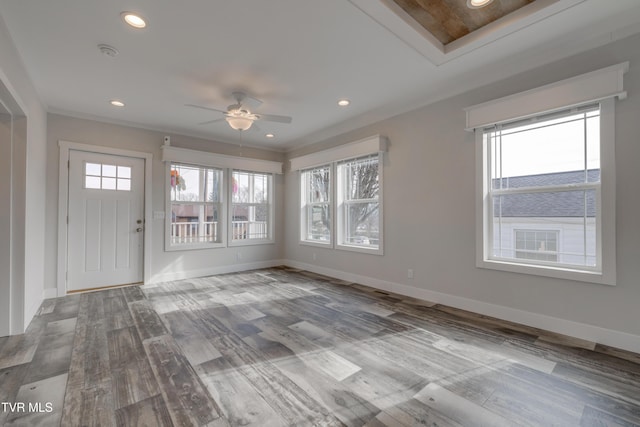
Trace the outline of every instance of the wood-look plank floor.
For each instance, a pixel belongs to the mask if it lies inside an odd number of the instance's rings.
[[[25,410],[0,407],[0,424],[34,426],[383,426],[640,426],[640,355],[495,319],[293,269],[277,268],[89,293],[45,301],[25,335],[0,338],[0,402],[25,403]]]

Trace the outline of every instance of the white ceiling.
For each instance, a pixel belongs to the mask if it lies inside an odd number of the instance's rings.
[[[441,56],[435,61],[409,40],[410,26],[402,30],[387,24],[385,8],[373,13],[362,6],[364,0],[239,0],[229,1],[193,0],[182,2],[167,0],[0,0],[0,12],[35,86],[49,111],[233,143],[239,142],[239,132],[231,130],[224,121],[201,126],[197,123],[222,116],[215,113],[183,106],[193,103],[223,110],[231,103],[230,91],[241,88],[264,102],[256,112],[293,116],[292,124],[257,122],[261,129],[243,132],[243,144],[285,150],[327,138],[581,51],[640,31],[640,0],[585,0],[563,10],[506,34],[476,42],[472,47],[449,57]],[[120,18],[121,11],[137,11],[148,20],[148,28],[138,31],[126,26]],[[96,45],[103,43],[116,47],[120,53],[115,59],[101,54]],[[352,106],[339,108],[335,102],[343,96],[352,100]],[[122,99],[127,106],[119,109],[109,105],[109,99]],[[277,137],[269,141],[263,134],[273,132]],[[385,0],[366,0],[382,4]]]

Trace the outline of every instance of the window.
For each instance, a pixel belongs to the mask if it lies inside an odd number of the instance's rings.
[[[379,154],[338,162],[337,167],[338,182],[337,187],[337,241],[339,246],[375,250],[380,249],[381,223],[381,212],[379,200],[380,187]]]
[[[301,241],[318,243],[323,244],[331,244],[331,223],[332,219],[331,210],[331,165],[326,165],[311,169],[303,170],[301,174]]]
[[[238,171],[234,170],[232,174],[231,221],[231,242],[240,242],[271,241],[271,215],[271,192],[272,174]]]
[[[170,168],[170,216],[169,226],[170,246],[179,247],[205,247],[222,242],[222,210],[223,198],[222,194],[223,170],[213,168],[171,163]]]
[[[131,191],[131,167],[127,166],[120,166],[108,164],[93,163],[87,162],[85,165],[85,179],[84,188],[89,189],[113,190],[120,191]]]
[[[585,269],[597,268],[596,242],[597,238],[596,225],[598,214],[600,187],[600,106],[596,104],[520,122],[500,125],[485,129],[484,136],[488,149],[487,166],[491,174],[488,194],[491,210],[491,221],[489,225],[492,232],[491,259],[516,260],[532,264],[554,265]],[[535,228],[541,225],[546,229],[562,231],[562,241],[558,242],[556,233],[516,231],[525,228]],[[546,254],[546,249],[550,243],[553,247],[554,254]],[[553,241],[545,242],[553,234]],[[562,251],[557,250],[559,242]]]
[[[558,248],[557,250],[559,231],[523,230],[515,230],[515,258],[537,260],[554,262],[558,262]]]
[[[387,139],[379,134],[367,138],[291,159],[291,169],[300,171],[300,243],[341,249],[379,255],[383,255],[382,174],[382,165],[383,154],[387,149]]]
[[[624,74],[629,70],[629,62],[624,62],[543,86],[465,108],[467,130],[476,131],[476,267],[603,284],[616,285],[616,233],[615,100],[628,97],[624,87]],[[530,231],[536,231],[535,235],[526,235]]]

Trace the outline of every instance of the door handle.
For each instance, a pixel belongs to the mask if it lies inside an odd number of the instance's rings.
[[[142,232],[143,230],[144,229],[140,227],[136,229],[136,232]]]

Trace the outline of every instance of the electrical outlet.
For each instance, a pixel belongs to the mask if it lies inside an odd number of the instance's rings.
[[[407,274],[407,278],[412,279],[414,278],[414,270],[412,269],[408,269]]]
[[[314,261],[317,260],[317,254],[315,252],[312,254],[312,258]]]

